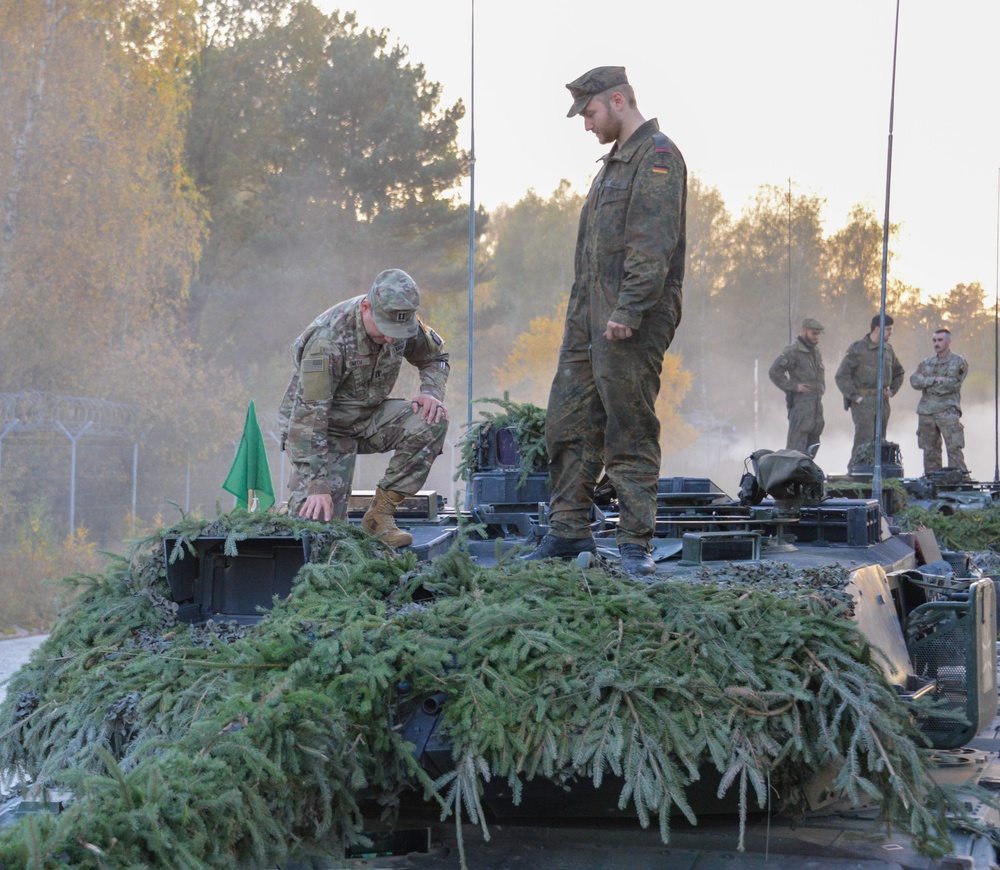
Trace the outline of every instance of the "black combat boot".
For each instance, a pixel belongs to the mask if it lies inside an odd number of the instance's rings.
[[[619,546],[622,568],[629,576],[645,576],[655,573],[656,565],[648,550],[638,543],[624,543]]]
[[[521,558],[525,560],[539,560],[549,558],[556,558],[569,561],[574,559],[583,552],[596,553],[596,544],[593,538],[573,539],[563,538],[547,533],[535,550]]]

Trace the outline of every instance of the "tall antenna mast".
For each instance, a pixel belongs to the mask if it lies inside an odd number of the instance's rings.
[[[474,299],[475,277],[475,0],[471,0],[471,60],[470,133],[470,193],[469,216],[469,259],[468,282],[468,372],[467,399],[467,422],[471,423],[472,419],[474,359],[473,353],[474,337]]]
[[[995,302],[994,345],[995,354],[994,367],[995,421],[994,436],[995,460],[994,483],[1000,483],[1000,169],[998,169],[997,241],[997,262],[995,278]]]
[[[872,498],[878,498],[881,506],[882,486],[882,439],[884,383],[885,315],[886,298],[889,225],[894,105],[899,14],[900,4],[898,0],[896,6],[888,139],[885,207],[883,230],[883,241],[879,322],[878,374],[877,379],[875,434],[874,446],[875,450],[872,485]]]
[[[788,228],[788,261],[787,265],[788,277],[788,343],[791,344],[793,331],[792,318],[792,243],[791,241],[792,237],[791,192],[791,178],[788,178],[788,185],[787,218]]]

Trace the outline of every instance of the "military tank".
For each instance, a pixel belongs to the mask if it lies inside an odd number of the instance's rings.
[[[901,532],[880,500],[829,494],[827,476],[808,456],[763,450],[750,457],[734,498],[709,478],[665,477],[658,484],[655,575],[640,582],[621,574],[613,545],[618,503],[610,484],[599,485],[591,513],[598,555],[527,570],[517,557],[546,531],[547,478],[537,457],[526,462],[517,430],[494,424],[480,427],[470,444],[467,500],[455,509],[433,491],[417,493],[396,514],[415,539],[408,551],[393,553],[356,528],[369,494],[353,494],[348,525],[327,527],[263,515],[184,521],[147,539],[82,598],[12,685],[0,713],[3,763],[24,771],[23,789],[4,806],[0,821],[14,829],[34,810],[47,821],[27,839],[42,853],[114,867],[171,854],[177,866],[536,867],[992,867],[998,778],[996,582],[965,554],[939,549],[932,531]],[[701,755],[684,755],[696,725],[674,732],[676,712],[697,709],[711,722],[720,702],[729,706],[727,739]],[[162,793],[170,775],[186,790],[216,774],[223,757],[234,769],[228,813],[204,794],[170,803]],[[675,742],[658,755],[655,740],[628,734],[615,716],[642,697],[686,697],[691,705],[625,713],[626,723],[657,723]],[[593,610],[605,648],[596,668],[565,628]],[[532,751],[507,768],[489,749],[534,741],[533,722],[550,729]],[[753,679],[771,663],[801,682],[781,696]],[[713,699],[691,674],[703,667],[732,671]],[[201,852],[174,855],[160,829],[194,836]],[[352,710],[344,719],[324,692],[342,682]],[[588,695],[567,713],[552,685]],[[838,637],[812,649],[817,619]],[[778,614],[765,631],[752,631],[763,607]],[[25,847],[23,838],[0,843],[0,860]],[[738,761],[737,738],[747,747],[769,758]],[[614,734],[588,744],[597,720]],[[663,629],[656,637],[634,637],[639,624]],[[892,828],[873,829],[893,803]],[[145,811],[152,835],[135,837]],[[356,592],[336,597],[358,577]],[[544,671],[544,680],[512,685]]]

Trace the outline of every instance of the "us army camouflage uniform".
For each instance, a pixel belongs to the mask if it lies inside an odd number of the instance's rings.
[[[942,469],[942,437],[947,450],[948,466],[967,470],[964,458],[964,428],[961,422],[960,390],[969,370],[966,359],[950,351],[942,359],[935,355],[921,361],[910,380],[911,387],[922,391],[922,397],[917,407],[918,419],[918,446],[924,451],[924,474]],[[945,379],[943,383],[936,383],[938,376]]]
[[[556,374],[550,392],[546,423],[546,436],[552,486],[549,516],[551,532],[560,538],[579,539],[589,536],[590,511],[596,482],[603,465],[617,491],[620,511],[617,542],[647,545],[655,530],[656,499],[660,465],[659,424],[655,411],[663,358],[680,320],[685,247],[686,167],[681,153],[651,119],[642,124],[621,148],[611,150],[592,185],[580,217],[575,263],[575,274]],[[634,335],[626,340],[608,341],[603,335],[609,320],[631,327]]]
[[[812,345],[800,335],[793,343],[787,346],[769,368],[769,377],[774,384],[785,392],[789,424],[786,444],[786,448],[806,453],[811,445],[818,445],[825,425],[822,403],[822,397],[825,392],[825,371],[818,345]],[[799,383],[810,387],[810,392],[801,394],[797,391]]]
[[[850,409],[855,430],[852,452],[849,464],[849,472],[861,463],[862,448],[874,442],[877,410],[876,397],[878,373],[878,342],[873,342],[867,335],[850,345],[839,367],[835,377],[836,384],[844,396],[845,409]],[[888,388],[893,397],[903,383],[904,370],[887,341],[884,345],[883,374],[883,386]],[[885,439],[890,411],[889,399],[883,395],[881,438]],[[858,396],[863,400],[858,403]]]
[[[435,458],[441,453],[448,426],[446,419],[433,424],[420,420],[407,399],[389,398],[404,359],[420,370],[421,392],[443,400],[450,367],[441,337],[420,321],[416,337],[380,346],[370,339],[363,324],[360,303],[366,296],[359,296],[332,307],[317,318],[293,344],[291,350],[295,370],[279,411],[283,449],[287,451],[294,469],[290,484],[289,510],[294,516],[308,495],[330,493],[334,503],[335,518],[345,519],[353,480],[356,455],[395,451],[379,487],[386,491],[415,494],[424,483]]]

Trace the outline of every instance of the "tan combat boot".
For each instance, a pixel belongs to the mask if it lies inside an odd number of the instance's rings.
[[[393,547],[404,547],[412,544],[412,535],[399,529],[396,525],[394,518],[394,513],[397,506],[406,498],[406,494],[384,490],[378,487],[373,499],[362,520],[362,528],[368,533],[379,538]]]

